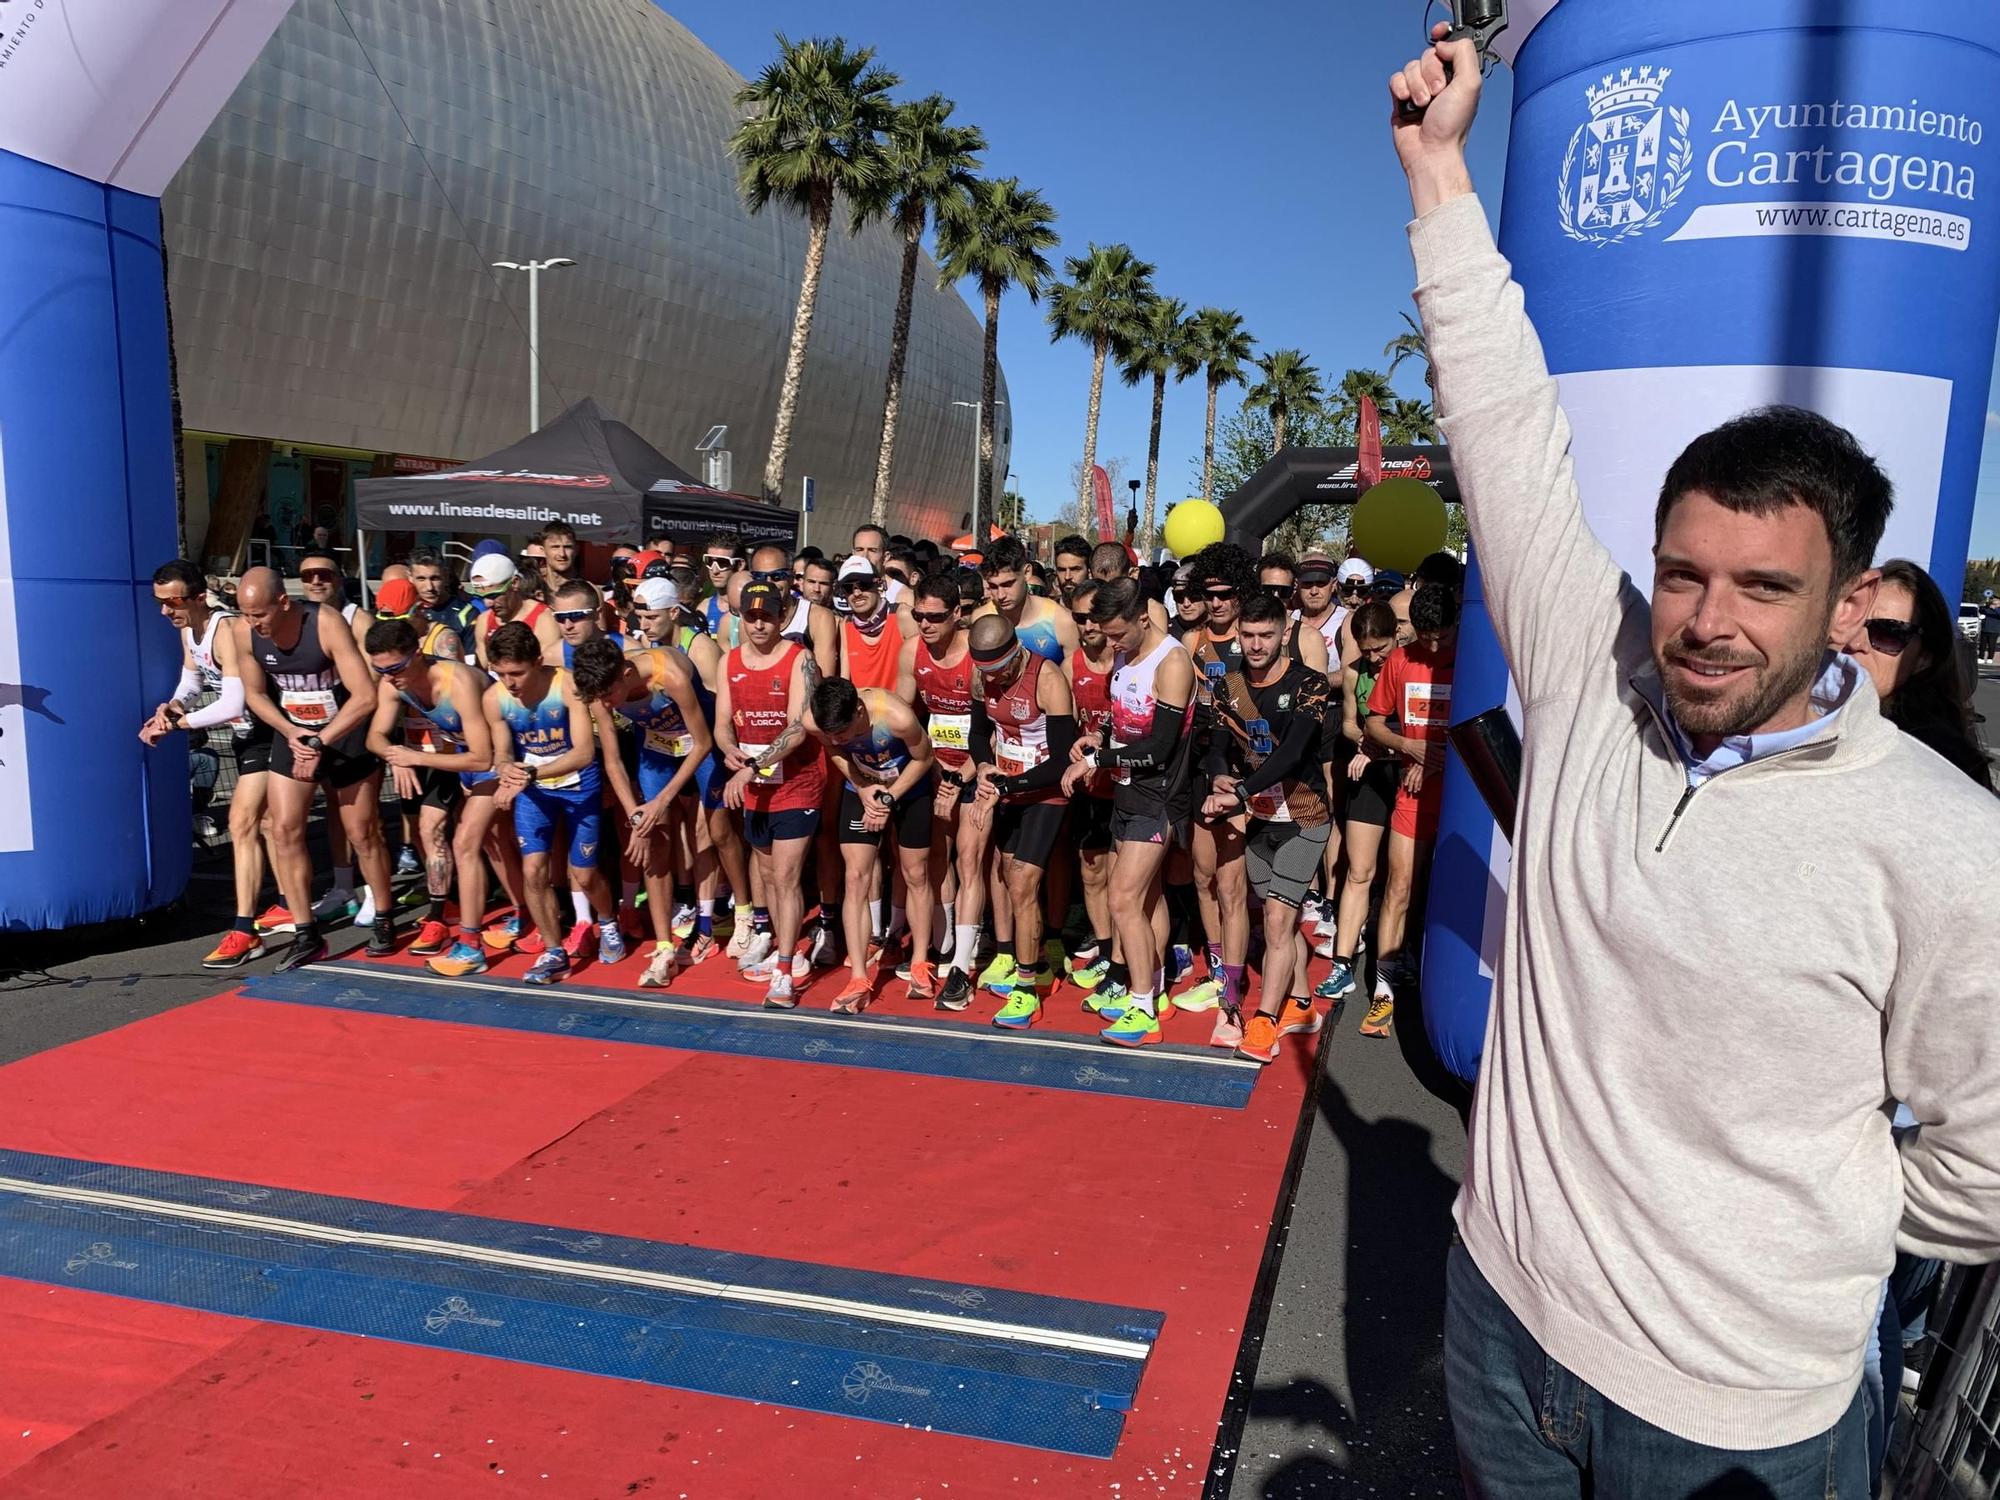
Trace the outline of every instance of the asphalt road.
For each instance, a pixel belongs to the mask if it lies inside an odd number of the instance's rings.
[[[1424,1047],[1420,1014],[1405,1000],[1393,1041],[1360,1038],[1358,1009],[1351,1003],[1326,1042],[1325,1071],[1254,1381],[1229,1496],[1266,1500],[1375,1493],[1423,1496],[1458,1492],[1440,1371],[1444,1257],[1450,1234],[1449,1211],[1464,1161],[1461,1121]],[[223,986],[197,968],[231,899],[224,850],[200,862],[187,909],[75,939],[10,940],[0,951],[0,1062],[10,1061],[190,1002]],[[2000,668],[1985,669],[1977,698],[1993,741],[2000,741]]]

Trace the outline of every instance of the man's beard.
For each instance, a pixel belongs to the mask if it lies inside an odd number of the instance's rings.
[[[1748,685],[1713,692],[1689,691],[1686,677],[1670,667],[1666,652],[1655,654],[1668,706],[1683,731],[1692,736],[1743,736],[1757,731],[1818,677],[1826,649],[1824,627],[1787,656],[1754,668]],[[1740,658],[1677,648],[1670,648],[1676,661],[1713,666],[1747,666]]]

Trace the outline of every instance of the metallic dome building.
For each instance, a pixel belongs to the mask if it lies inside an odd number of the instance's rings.
[[[803,217],[775,207],[753,217],[742,204],[727,140],[738,119],[738,76],[651,0],[298,0],[163,199],[183,427],[189,546],[200,547],[226,436],[274,441],[272,516],[287,457],[364,474],[405,454],[467,460],[520,437],[527,428],[526,277],[492,269],[492,261],[568,256],[578,264],[541,277],[542,418],[591,395],[673,458],[700,472],[694,445],[713,424],[727,424],[738,490],[756,489],[772,429],[806,238]],[[869,509],[901,246],[884,226],[850,237],[841,224],[829,248],[788,467],[786,502],[797,507],[803,475],[817,480],[811,540],[841,549]],[[919,273],[889,520],[891,529],[939,538],[962,529],[970,500],[974,412],[980,384],[981,332],[973,312],[926,259]],[[323,513],[331,493],[317,471],[304,504]]]

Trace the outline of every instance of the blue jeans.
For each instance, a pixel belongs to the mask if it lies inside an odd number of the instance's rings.
[[[1475,1500],[1547,1500],[1563,1496],[1603,1495],[1628,1500],[1858,1500],[1871,1494],[1862,1392],[1831,1430],[1805,1441],[1766,1450],[1741,1451],[1701,1445],[1676,1436],[1618,1407],[1546,1354],[1482,1275],[1464,1248],[1454,1243],[1449,1256],[1445,1354],[1447,1395],[1466,1493]]]

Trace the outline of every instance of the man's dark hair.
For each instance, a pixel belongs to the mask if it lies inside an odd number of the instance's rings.
[[[573,598],[584,599],[594,608],[600,601],[600,597],[595,587],[587,581],[579,578],[567,582],[558,589],[554,596],[556,601]]]
[[[1241,547],[1227,542],[1218,542],[1202,549],[1189,559],[1190,581],[1196,589],[1205,589],[1210,583],[1220,583],[1234,589],[1241,600],[1260,590],[1256,561]]]
[[[438,568],[445,580],[447,592],[456,587],[455,569],[449,560],[436,549],[428,547],[421,547],[411,551],[407,564],[413,569],[418,566],[432,566]]]
[[[1089,612],[1092,622],[1101,625],[1117,619],[1130,622],[1144,618],[1146,602],[1133,578],[1122,578],[1099,584],[1096,595]]]
[[[177,558],[159,566],[152,575],[152,583],[155,587],[177,583],[183,586],[190,595],[204,595],[207,588],[206,579],[197,565],[189,559]]]
[[[565,537],[574,542],[578,537],[574,529],[568,522],[559,519],[546,523],[537,539],[544,542],[551,537]]]
[[[1398,621],[1389,602],[1377,600],[1361,605],[1350,618],[1349,631],[1356,642],[1366,639],[1395,641],[1398,629]]]
[[[746,556],[739,537],[730,533],[716,533],[707,538],[702,545],[701,550],[704,554],[711,549],[727,549],[739,562]]]
[[[911,547],[899,546],[891,549],[885,559],[885,564],[902,566],[914,576],[922,571],[917,553]]]
[[[1462,593],[1464,570],[1463,564],[1451,552],[1440,550],[1425,557],[1414,570],[1411,576],[1413,584],[1438,583],[1449,587],[1454,594]]]
[[[1848,431],[1813,411],[1775,404],[1754,410],[1701,435],[1688,445],[1667,471],[1655,512],[1656,546],[1675,503],[1696,491],[1733,511],[1765,517],[1793,504],[1803,504],[1820,515],[1832,549],[1834,586],[1844,585],[1869,568],[1893,505],[1893,488],[1888,478]]]
[[[825,677],[815,684],[811,699],[811,708],[815,723],[821,729],[830,732],[851,723],[861,709],[861,700],[855,687],[849,680],[839,677]]]
[[[1089,614],[1092,602],[1104,585],[1092,578],[1086,577],[1071,594],[1069,604],[1071,610],[1078,613]]]
[[[807,563],[824,559],[825,555],[824,550],[814,545],[809,545],[800,549],[795,560],[802,565]]]
[[[533,630],[522,621],[518,620],[502,625],[494,631],[487,644],[488,661],[527,664],[538,662],[542,657],[543,649]]]
[[[579,695],[587,701],[602,699],[620,679],[627,660],[609,639],[599,636],[578,645],[572,655],[571,675]]]
[[[1417,587],[1410,602],[1410,621],[1412,629],[1420,633],[1449,629],[1457,624],[1459,617],[1459,605],[1455,590],[1440,582],[1426,582]]]
[[[1047,585],[1050,581],[1051,576],[1049,568],[1038,560],[1030,559],[1026,565],[1032,580]]]
[[[961,595],[956,571],[939,569],[922,575],[915,586],[915,594],[919,603],[925,600],[934,600],[951,609],[959,608]]]
[[[851,535],[850,545],[858,550],[861,538],[866,534],[873,533],[880,537],[885,551],[889,543],[889,535],[884,527],[871,523],[863,523],[855,528]]]
[[[1026,573],[1029,560],[1026,549],[1019,539],[1009,535],[994,541],[984,554],[978,569],[983,578],[990,578],[1004,572]]]
[[[417,633],[407,617],[377,618],[367,631],[364,640],[364,650],[370,654],[389,652],[414,652],[418,643]]]
[[[1122,543],[1114,541],[1098,543],[1090,552],[1089,565],[1094,572],[1099,565],[1116,566],[1120,571],[1120,577],[1131,568],[1132,563],[1130,554]]]
[[[1282,570],[1296,579],[1298,571],[1297,561],[1289,553],[1282,551],[1273,551],[1263,554],[1258,560],[1258,567],[1260,574],[1264,571],[1274,569]]]
[[[1055,544],[1053,555],[1058,561],[1067,556],[1079,557],[1084,560],[1087,567],[1092,554],[1092,544],[1085,540],[1081,535],[1072,533]]]
[[[1240,623],[1286,623],[1290,612],[1280,600],[1260,591],[1247,596],[1241,603],[1238,618]]]
[[[940,548],[936,542],[928,538],[920,538],[912,544],[911,550],[927,567],[935,564],[940,556]]]
[[[985,598],[984,577],[978,568],[960,565],[956,569],[956,576],[959,584],[962,603],[976,604]]]
[[[336,572],[343,572],[340,561],[330,549],[314,545],[302,549],[298,555],[297,566],[302,571],[307,562],[320,561],[331,563]]]
[[[833,560],[822,555],[802,560],[801,571],[808,568],[819,569],[837,575],[838,566]]]
[[[892,549],[907,549],[912,544],[912,539],[905,534],[895,533],[887,536],[887,544]]]

